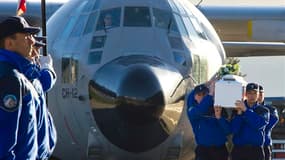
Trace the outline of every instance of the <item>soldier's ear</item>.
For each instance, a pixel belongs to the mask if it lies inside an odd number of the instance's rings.
[[[4,48],[8,50],[13,50],[14,42],[14,40],[12,38],[8,37],[4,39]]]

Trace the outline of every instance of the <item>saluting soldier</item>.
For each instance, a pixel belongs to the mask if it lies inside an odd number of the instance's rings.
[[[36,89],[40,100],[40,102],[36,109],[37,122],[38,134],[38,151],[37,160],[42,160],[47,159],[51,156],[56,144],[57,138],[56,130],[54,124],[53,119],[47,107],[46,100],[46,95],[45,97],[46,92],[52,88],[56,81],[56,74],[53,68],[53,62],[49,53],[47,56],[41,56],[39,52],[41,47],[45,46],[46,44],[40,41],[45,39],[45,37],[34,36],[35,43],[33,47],[32,55],[28,58],[31,60],[29,67],[25,68],[24,73]]]

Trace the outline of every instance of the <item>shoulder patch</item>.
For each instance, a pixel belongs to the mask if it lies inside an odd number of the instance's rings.
[[[1,85],[0,94],[0,109],[1,109],[8,112],[13,112],[17,110],[21,104],[22,103],[21,96],[22,91],[20,82],[17,76],[12,74],[7,74],[7,75],[0,77],[0,87]]]
[[[9,111],[13,111],[17,109],[18,107],[18,100],[15,95],[10,94],[6,95],[5,95],[2,101],[3,105],[4,106],[0,106],[3,107],[4,110]]]

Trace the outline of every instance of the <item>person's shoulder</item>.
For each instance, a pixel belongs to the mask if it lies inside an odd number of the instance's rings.
[[[269,104],[265,104],[264,107],[265,107],[271,112],[269,113],[277,112],[277,108],[274,106]]]
[[[25,78],[24,77],[15,67],[15,66],[7,62],[1,62],[0,60],[0,84],[2,88],[17,86],[17,84],[19,84],[21,83],[21,79]]]
[[[20,81],[22,81],[26,79],[24,75],[21,73],[20,72],[13,64],[6,62],[4,62],[0,61],[0,79],[2,79],[2,81],[6,79],[11,79],[10,83],[16,82],[20,83]]]
[[[11,64],[7,62],[1,61],[0,62],[0,76],[5,75],[10,73],[10,74],[14,72],[15,67]]]
[[[25,75],[20,72],[13,64],[6,62],[1,62],[0,60],[0,82],[1,88],[5,88],[5,90],[9,89],[14,91],[15,90],[19,92],[21,91],[21,94],[25,95],[30,90],[32,85],[31,84],[29,80],[25,77]]]
[[[259,114],[269,113],[269,109],[263,105],[259,104],[255,109],[255,112]]]

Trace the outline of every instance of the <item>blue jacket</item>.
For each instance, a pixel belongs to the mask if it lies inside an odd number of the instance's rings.
[[[38,66],[34,64],[33,64],[28,68],[26,69],[25,73],[26,77],[30,80],[37,91],[40,100],[40,104],[38,108],[36,110],[37,114],[38,130],[38,154],[37,158],[40,159],[44,159],[50,157],[55,147],[56,142],[57,140],[57,136],[52,117],[51,116],[47,108],[45,92],[49,90],[54,84],[56,80],[56,78],[55,73],[51,70],[48,69],[40,70]]]
[[[221,146],[225,144],[227,140],[227,135],[231,134],[230,133],[230,123],[225,119],[227,118],[223,117],[219,119],[216,118],[213,111],[211,111],[213,108],[213,97],[209,95],[206,95],[203,99],[200,104],[197,104],[197,103],[194,98],[194,95],[193,90],[189,95],[187,99],[187,103],[188,112],[188,117],[192,126],[192,129],[195,135],[195,139],[197,144],[199,145],[206,146]]]
[[[22,69],[26,67],[27,60],[21,56],[15,53],[2,49],[0,49],[0,98],[1,98],[0,105],[0,160],[34,160],[36,157],[38,148],[37,145],[37,126],[36,113],[35,109],[39,103],[39,100],[36,92],[33,86],[29,81],[22,73]]]
[[[254,106],[250,107],[248,106],[246,100],[244,103],[248,109],[240,115],[234,115],[232,120],[231,122],[231,126],[233,134],[233,141],[234,145],[241,146],[248,145],[257,146],[261,146],[264,144],[264,140],[265,128],[268,123],[269,119],[269,113],[267,109],[261,105],[260,105],[256,103]]]
[[[267,146],[272,145],[272,141],[271,134],[272,130],[277,123],[278,123],[279,119],[278,113],[276,108],[270,105],[264,105],[264,104],[263,102],[264,107],[266,107],[269,111],[270,113],[269,122],[265,129],[265,140],[264,145]]]

